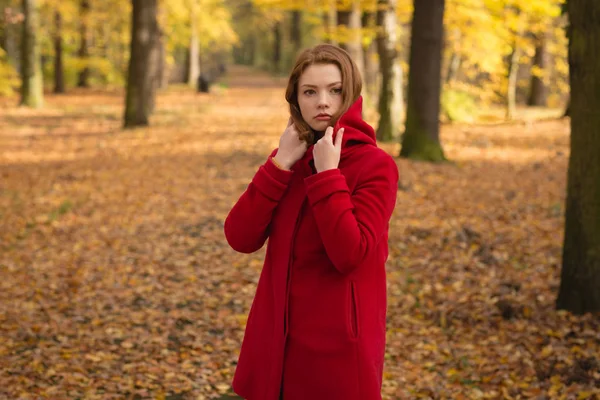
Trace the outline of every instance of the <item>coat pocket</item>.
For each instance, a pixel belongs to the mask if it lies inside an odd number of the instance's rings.
[[[349,291],[348,317],[349,332],[352,339],[358,339],[360,332],[359,316],[358,305],[358,296],[356,286],[354,281],[351,281]]]

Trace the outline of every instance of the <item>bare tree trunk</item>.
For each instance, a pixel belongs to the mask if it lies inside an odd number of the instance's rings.
[[[303,47],[302,39],[302,22],[303,18],[302,11],[296,10],[291,12],[291,25],[290,36],[293,48],[293,53],[295,57]]]
[[[132,20],[131,51],[128,74],[126,105],[124,120],[125,129],[148,124],[154,101],[156,85],[156,61],[159,53],[158,44],[158,38],[159,32],[157,20],[157,0],[132,0],[133,5]]]
[[[533,70],[530,88],[530,95],[528,101],[528,106],[539,106],[543,107],[547,106],[548,89],[544,81],[543,75],[549,63],[548,62],[549,54],[547,50],[547,40],[546,35],[541,35],[537,38],[537,42],[533,64]]]
[[[55,10],[55,25],[54,48],[55,52],[54,75],[54,93],[65,93],[64,73],[63,58],[62,31],[62,18],[59,10]]]
[[[396,47],[398,40],[396,14],[397,0],[378,0],[377,23],[380,32],[377,37],[377,44],[380,62],[381,84],[379,95],[379,104],[378,106],[380,118],[377,130],[377,139],[381,141],[389,141],[399,137],[399,131],[403,111],[402,72]]]
[[[460,54],[453,52],[450,59],[446,76],[446,83],[450,85],[456,80],[462,62]]]
[[[22,47],[21,51],[22,61],[21,80],[22,78],[21,97],[20,104],[34,108],[39,108],[43,106],[43,80],[40,61],[40,46],[38,38],[39,20],[37,0],[23,0],[23,11],[24,17],[23,26]]]
[[[596,0],[568,0],[567,4],[570,23],[568,29],[571,96],[571,148],[569,162],[561,282],[557,302],[557,309],[565,309],[577,314],[600,311],[600,164],[597,159],[600,152],[600,115],[597,111],[600,106],[600,3]]]
[[[281,58],[282,35],[281,34],[281,22],[276,22],[273,28],[273,57],[272,62],[273,72],[276,74],[280,72]]]
[[[369,99],[378,99],[378,90],[377,86],[379,74],[379,67],[377,53],[377,47],[376,40],[372,40],[367,46],[363,46],[363,55],[365,68],[364,83],[364,91],[366,92]],[[376,13],[367,11],[362,14],[362,26],[371,29],[376,29]]]
[[[22,36],[22,30],[19,30],[19,18],[20,12],[18,12],[16,8],[9,7],[4,10],[4,17],[3,22],[4,28],[2,31],[3,35],[0,44],[5,51],[10,64],[14,67],[16,71],[22,71],[21,62],[22,58],[21,54],[21,50],[19,46],[19,36]]]
[[[197,23],[197,9],[195,1],[192,2],[190,17],[191,21],[191,35],[189,52],[188,85],[193,88],[196,88],[201,71],[200,70],[200,48]]]
[[[337,14],[338,26],[346,26],[350,32],[350,39],[346,42],[340,42],[340,47],[347,51],[357,65],[362,77],[364,77],[364,61],[361,40],[361,23],[360,0],[352,0],[351,10],[339,10]]]
[[[90,9],[91,9],[89,0],[81,0],[80,7],[81,24],[80,27],[80,47],[78,52],[78,56],[84,65],[78,76],[77,87],[89,87],[89,83],[90,69],[88,64],[89,60],[89,44],[90,39],[89,28],[89,19]]]
[[[328,0],[325,11],[323,17],[323,21],[325,28],[325,42],[332,44],[337,45],[337,40],[335,40],[335,34],[338,23],[337,9],[335,0]]]
[[[506,107],[506,119],[510,120],[514,119],[516,112],[516,95],[518,72],[519,67],[520,51],[517,44],[515,39],[512,52],[508,60],[508,79],[507,84]]]
[[[414,0],[414,10],[411,39],[410,67],[407,104],[406,130],[402,138],[402,145],[400,156],[410,158],[429,161],[444,161],[445,157],[439,139],[439,125],[441,78],[441,63],[443,43],[443,23],[445,0]]]

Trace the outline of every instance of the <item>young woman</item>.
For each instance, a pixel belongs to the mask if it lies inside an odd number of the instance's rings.
[[[250,253],[259,250],[268,238],[266,257],[249,317],[233,384],[236,393],[248,400],[380,400],[386,332],[386,285],[385,264],[388,254],[388,225],[396,202],[398,170],[393,158],[376,146],[374,129],[362,120],[361,78],[357,68],[347,52],[333,45],[319,45],[300,54],[289,79],[286,94],[291,116],[287,127],[280,138],[279,146],[259,169],[246,190],[232,209],[225,222],[225,235],[231,247],[239,252]]]

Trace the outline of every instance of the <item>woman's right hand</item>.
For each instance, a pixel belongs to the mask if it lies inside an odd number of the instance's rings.
[[[279,147],[275,156],[273,157],[277,164],[288,170],[304,155],[308,147],[306,142],[300,140],[298,132],[290,117],[288,124],[279,141]]]

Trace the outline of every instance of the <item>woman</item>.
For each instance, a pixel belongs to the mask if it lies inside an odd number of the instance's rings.
[[[376,146],[374,129],[362,120],[361,77],[355,64],[344,50],[331,45],[320,45],[301,53],[289,79],[286,94],[291,116],[278,147],[259,169],[246,190],[232,209],[225,222],[225,233],[230,246],[239,252],[250,253],[260,249],[268,237],[266,257],[249,317],[233,384],[236,393],[248,400],[369,400],[380,399],[385,344],[386,302],[385,264],[388,254],[388,226],[396,201],[398,170],[392,158]]]

